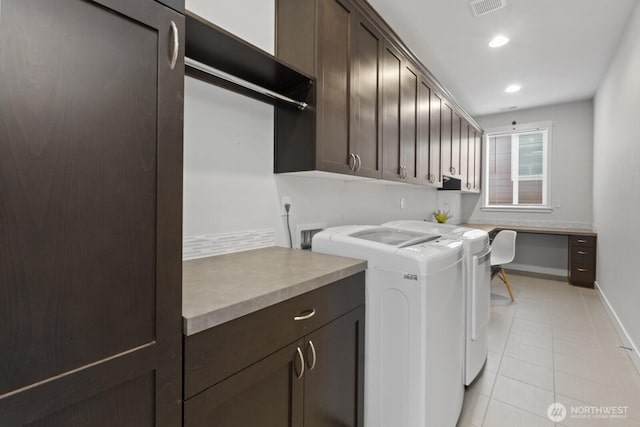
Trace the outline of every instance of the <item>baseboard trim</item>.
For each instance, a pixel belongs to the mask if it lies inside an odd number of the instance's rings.
[[[638,352],[638,348],[628,334],[623,324],[604,293],[596,280],[595,285],[596,293],[603,304],[604,308],[622,340],[623,344],[628,347],[634,349],[629,355],[632,362],[640,374],[640,353]]]
[[[522,270],[510,268],[505,268],[507,274],[513,274],[528,277],[538,278],[547,280],[551,280],[568,282],[568,277],[565,275],[558,275],[542,273],[532,271]]]
[[[551,276],[564,277],[568,276],[568,269],[548,267],[535,265],[523,264],[513,262],[509,264],[508,263],[507,267],[514,270],[524,271],[549,275]]]

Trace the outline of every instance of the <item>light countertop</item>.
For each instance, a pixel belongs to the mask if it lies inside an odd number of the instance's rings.
[[[513,230],[517,232],[529,233],[563,235],[596,236],[598,234],[590,230],[580,229],[559,228],[541,227],[519,226],[510,225],[490,224],[460,224],[460,226],[464,227],[480,229],[490,233],[493,231],[506,230]]]
[[[191,335],[329,284],[362,271],[366,270],[366,261],[353,259],[279,247],[267,248],[192,260],[183,262],[183,334]]]

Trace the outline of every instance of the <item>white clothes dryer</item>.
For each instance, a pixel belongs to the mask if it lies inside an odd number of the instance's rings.
[[[440,234],[448,238],[462,240],[464,249],[464,263],[463,274],[464,280],[465,330],[465,366],[464,381],[465,385],[470,385],[480,372],[486,361],[488,353],[488,335],[490,315],[490,285],[491,279],[490,254],[491,250],[488,233],[481,230],[445,224],[441,224],[415,220],[385,222],[382,226],[421,232]]]
[[[372,226],[346,226],[327,229],[315,235],[312,244],[313,251],[367,260],[366,282],[365,361],[365,427],[455,427],[461,411],[464,392],[463,377],[464,340],[462,271],[462,241],[425,233]]]

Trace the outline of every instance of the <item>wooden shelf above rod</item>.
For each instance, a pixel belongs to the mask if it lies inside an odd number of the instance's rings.
[[[272,55],[241,39],[190,11],[186,11],[186,34],[185,57],[246,82],[287,98],[294,98],[293,94],[299,94],[302,89],[312,87],[314,79],[290,66]],[[267,102],[280,102],[272,94],[262,93],[253,88],[243,87],[241,83],[226,81],[222,78],[210,74],[187,63],[185,69],[187,75],[234,91]],[[294,99],[293,101],[299,108],[303,109],[303,100],[298,101]]]

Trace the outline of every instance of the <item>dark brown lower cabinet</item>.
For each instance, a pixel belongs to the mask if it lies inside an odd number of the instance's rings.
[[[185,390],[184,427],[236,427],[241,426],[280,427],[362,427],[364,403],[364,274],[360,273],[320,289],[189,337],[185,337],[185,378],[187,386]],[[295,330],[299,330],[297,338],[278,350],[267,350],[281,336],[291,337]],[[292,317],[300,313],[300,307],[309,307],[314,303],[315,315],[306,320],[296,321]],[[239,359],[250,353],[255,359],[244,362],[245,367],[238,371],[234,359],[222,353],[237,354]],[[202,377],[212,379],[213,384],[203,389]],[[257,347],[259,336],[270,338]],[[226,342],[215,342],[224,336]],[[209,342],[203,338],[218,338]],[[233,372],[230,376],[218,373]],[[219,366],[226,359],[226,366]]]
[[[0,19],[0,309],[0,427],[9,426],[111,426],[126,427],[179,426],[182,420],[181,327],[182,125],[184,16],[153,0],[2,0]]]
[[[596,253],[597,237],[593,236],[569,236],[569,279],[570,283],[579,286],[593,288],[596,277]]]

